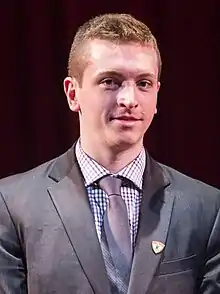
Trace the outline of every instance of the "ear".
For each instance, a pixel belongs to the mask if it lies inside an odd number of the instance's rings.
[[[80,106],[76,96],[77,81],[73,78],[69,77],[66,77],[64,80],[63,84],[64,88],[64,91],[66,95],[69,107],[72,111],[77,112],[80,110]]]
[[[157,85],[157,92],[158,94],[161,84],[158,80]],[[155,114],[157,114],[157,105],[155,109]]]
[[[159,91],[161,84],[158,80],[157,85],[157,93]]]

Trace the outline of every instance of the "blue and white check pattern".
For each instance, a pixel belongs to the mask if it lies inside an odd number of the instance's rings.
[[[100,241],[101,239],[101,228],[103,220],[104,213],[106,209],[107,205],[108,197],[104,192],[96,183],[100,178],[108,174],[112,174],[106,169],[86,154],[83,150],[80,144],[80,140],[78,140],[75,151],[77,160],[84,178],[85,186],[87,190],[90,204],[94,217],[97,234]],[[127,179],[126,184],[121,187],[121,193],[127,207],[130,224],[131,241],[134,248],[138,227],[140,206],[143,192],[142,190],[143,180],[143,175],[145,167],[146,161],[146,154],[144,148],[143,148],[137,158],[117,173],[115,176],[119,176]]]

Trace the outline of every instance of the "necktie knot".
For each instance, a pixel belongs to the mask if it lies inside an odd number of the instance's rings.
[[[120,190],[122,182],[123,181],[119,178],[115,177],[111,175],[110,175],[103,177],[99,182],[99,186],[101,187],[108,196],[114,195],[118,195],[121,196],[121,192]]]

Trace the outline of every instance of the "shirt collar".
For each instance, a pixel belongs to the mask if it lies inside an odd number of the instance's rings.
[[[78,162],[85,181],[85,185],[88,186],[92,184],[102,177],[108,174],[113,174],[93,159],[87,154],[86,154],[82,148],[79,139],[76,144],[76,150],[75,148],[76,157]],[[117,173],[113,175],[121,176],[133,182],[138,188],[142,190],[143,182],[143,176],[146,163],[146,154],[143,146],[141,151],[137,157],[130,163]]]

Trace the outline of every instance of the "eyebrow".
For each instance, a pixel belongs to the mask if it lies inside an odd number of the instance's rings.
[[[98,79],[103,78],[107,76],[110,76],[119,78],[123,78],[125,77],[125,73],[124,75],[121,71],[112,70],[108,70],[110,71],[103,71],[98,73],[96,77]],[[157,76],[155,74],[148,72],[144,73],[141,73],[137,75],[137,78],[141,79],[142,78],[148,78],[157,79]]]

